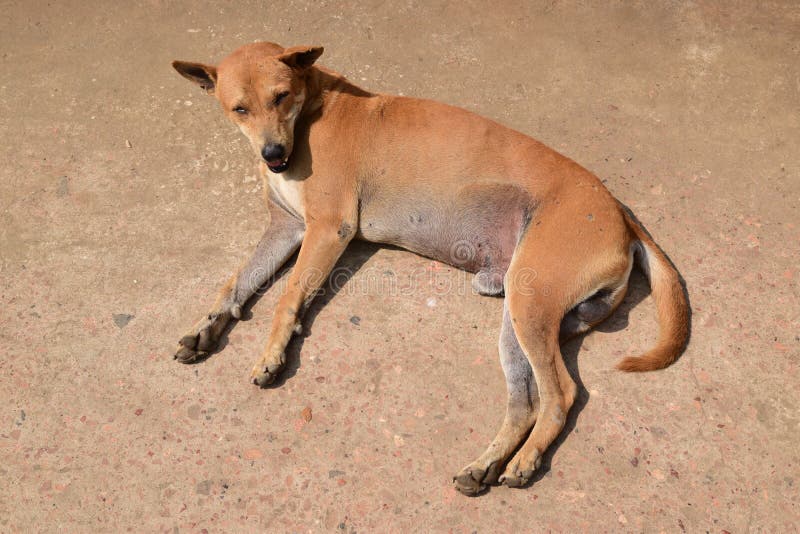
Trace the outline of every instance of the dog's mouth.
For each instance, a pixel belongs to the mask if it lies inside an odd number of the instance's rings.
[[[266,163],[270,171],[274,173],[279,173],[283,172],[288,168],[289,164],[289,159],[288,157],[282,160],[278,159],[272,160],[268,160]]]

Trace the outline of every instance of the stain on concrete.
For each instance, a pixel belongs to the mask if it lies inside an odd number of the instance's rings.
[[[125,327],[135,316],[131,314],[120,313],[113,315],[113,320],[117,327],[121,329]]]
[[[59,178],[58,185],[56,191],[56,195],[59,197],[66,197],[69,193],[69,178],[66,176],[62,176]]]

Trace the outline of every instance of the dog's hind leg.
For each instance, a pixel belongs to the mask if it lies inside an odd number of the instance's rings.
[[[545,311],[541,299],[532,299],[524,298],[522,303],[517,303],[513,295],[509,299],[509,307],[513,326],[521,347],[530,363],[540,396],[535,426],[522,447],[509,462],[498,481],[509,486],[520,486],[527,483],[541,463],[541,455],[557,436],[565,424],[566,416],[574,401],[577,391],[577,387],[566,370],[560,350],[558,336],[560,317],[556,317]]]
[[[541,464],[542,456],[564,427],[568,413],[577,395],[577,386],[567,370],[559,345],[559,334],[563,319],[572,309],[581,324],[591,325],[605,318],[621,300],[624,295],[632,260],[629,248],[629,239],[626,228],[619,223],[620,215],[612,211],[603,214],[604,231],[599,237],[586,232],[573,221],[587,221],[585,217],[570,217],[570,211],[554,211],[542,217],[542,222],[521,239],[506,277],[506,302],[515,334],[530,363],[540,396],[536,423],[522,447],[517,451],[498,480],[509,486],[521,486],[527,483]],[[553,247],[549,236],[557,235],[569,246]]]
[[[215,350],[223,331],[231,319],[240,319],[242,307],[251,296],[271,278],[299,247],[303,236],[304,224],[270,200],[268,206],[270,217],[270,222],[253,255],[239,271],[230,278],[220,291],[216,301],[209,312],[180,340],[175,359],[183,363],[193,363],[206,357]]]
[[[507,382],[508,392],[507,411],[500,430],[485,452],[476,460],[460,471],[454,478],[455,487],[463,493],[472,495],[481,491],[485,486],[496,482],[508,458],[525,438],[534,424],[538,408],[538,391],[527,357],[520,346],[513,329],[506,303],[504,303],[503,318],[499,343],[500,360]]]

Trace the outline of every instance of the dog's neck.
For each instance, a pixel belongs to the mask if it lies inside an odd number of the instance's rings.
[[[306,75],[306,101],[302,114],[309,116],[326,107],[331,106],[339,96],[345,94],[356,97],[369,97],[375,95],[358,87],[350,82],[347,78],[340,74],[324,67],[313,66]]]

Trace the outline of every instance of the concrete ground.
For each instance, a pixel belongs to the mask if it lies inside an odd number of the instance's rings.
[[[477,2],[148,1],[124,2],[2,2],[0,9],[0,425],[0,532],[401,531],[505,532],[546,531],[787,532],[800,524],[798,241],[800,189],[800,6],[795,2]],[[482,451],[498,428],[504,411],[505,387],[496,352],[502,300],[473,296],[464,273],[404,251],[357,243],[342,261],[344,285],[318,299],[307,321],[310,333],[293,345],[287,378],[279,388],[260,390],[247,382],[250,367],[264,344],[280,282],[254,304],[250,318],[233,328],[221,353],[194,367],[172,362],[177,339],[210,306],[218,288],[255,245],[265,221],[250,149],[210,99],[171,70],[171,59],[215,61],[239,45],[258,39],[327,46],[321,62],[372,90],[429,97],[465,107],[535,136],[596,172],[648,227],[685,276],[694,312],[692,344],[672,368],[642,376],[613,371],[619,357],[649,348],[657,333],[654,308],[641,275],[621,310],[599,331],[564,347],[565,358],[583,388],[564,434],[546,458],[543,474],[527,489],[494,488],[476,499],[455,492],[450,477]]]

